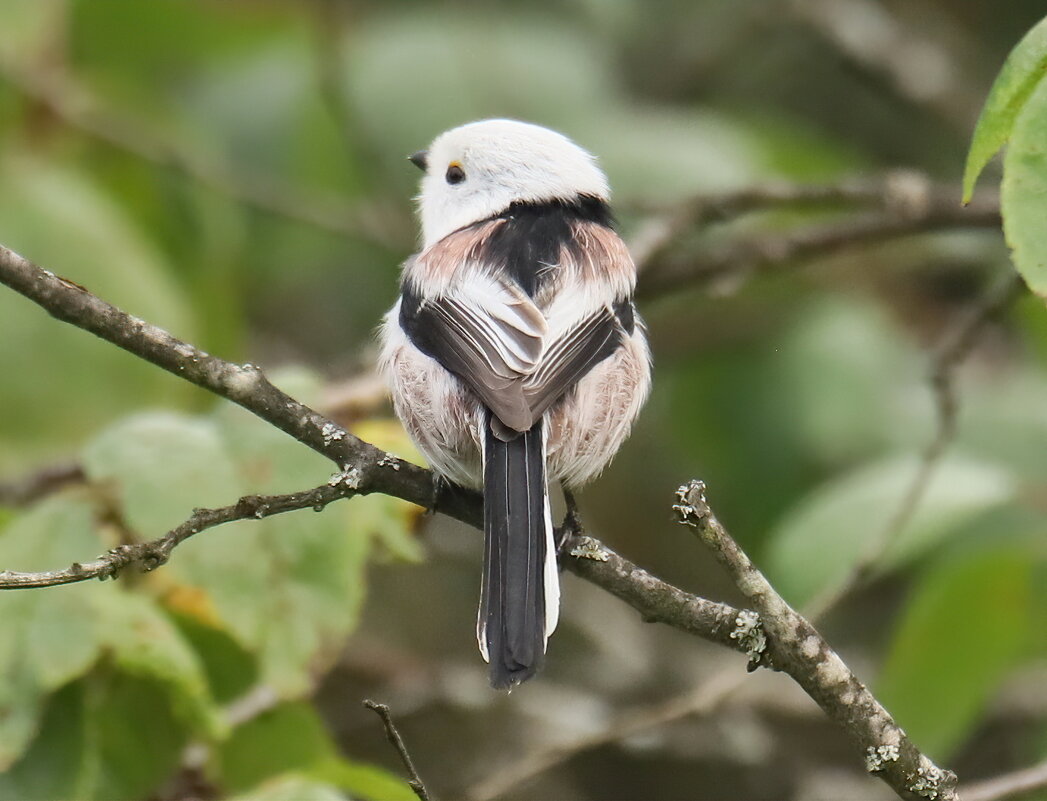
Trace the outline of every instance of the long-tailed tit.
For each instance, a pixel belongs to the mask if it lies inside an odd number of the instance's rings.
[[[635,267],[625,245],[614,230],[607,180],[591,155],[557,132],[515,120],[486,120],[451,129],[410,159],[425,172],[419,202],[424,244],[403,266],[401,297],[385,318],[381,333],[383,370],[390,383],[396,412],[434,470],[452,483],[483,489],[485,548],[477,637],[494,688],[508,688],[533,676],[543,663],[548,636],[556,626],[559,607],[559,583],[548,490],[551,479],[573,489],[593,479],[609,462],[626,437],[649,392],[650,357],[642,323],[634,308]]]

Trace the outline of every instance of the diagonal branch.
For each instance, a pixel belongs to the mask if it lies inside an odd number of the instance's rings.
[[[759,614],[760,625],[767,636],[767,652],[776,667],[789,674],[821,708],[827,716],[843,728],[864,752],[867,770],[882,779],[902,798],[924,797],[948,801],[958,801],[955,774],[937,766],[917,748],[886,710],[857,678],[811,624],[791,607],[774,589],[715,517],[705,498],[705,484],[693,481],[678,490],[675,510],[681,523],[689,527],[712,552]]]
[[[976,782],[967,783],[961,788],[963,801],[1001,801],[1023,797],[1047,787],[1047,760],[1031,767]]]
[[[332,421],[289,396],[270,383],[256,365],[231,363],[206,353],[164,331],[109,304],[74,283],[42,269],[0,245],[0,281],[41,306],[52,316],[85,330],[192,383],[240,405],[344,468],[352,466],[347,476],[360,494],[380,491],[474,524],[480,517],[478,500],[467,492],[441,493],[439,506],[430,472],[397,458],[352,435]]]
[[[415,766],[401,735],[392,718],[390,708],[386,705],[368,699],[363,701],[363,705],[377,714],[383,723],[387,739],[397,752],[409,776],[408,784],[420,801],[433,801],[432,797],[428,791]]]

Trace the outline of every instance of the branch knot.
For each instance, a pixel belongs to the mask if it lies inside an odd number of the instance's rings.
[[[701,524],[712,514],[705,495],[706,487],[704,481],[693,479],[677,489],[676,494],[677,503],[673,505],[672,510],[677,516],[678,522],[684,525],[697,526]]]

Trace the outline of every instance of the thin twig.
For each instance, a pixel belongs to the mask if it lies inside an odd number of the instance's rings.
[[[867,769],[883,780],[903,799],[919,795],[946,801],[957,801],[955,774],[937,766],[917,748],[886,710],[857,678],[809,621],[796,612],[774,589],[713,514],[705,497],[705,485],[698,480],[679,488],[674,509],[680,522],[690,528],[712,552],[759,614],[759,624],[766,635],[766,647],[775,667],[789,674],[821,708],[829,718],[842,727],[864,752]]]
[[[783,5],[786,11],[822,36],[854,70],[882,80],[892,94],[920,110],[931,110],[967,137],[973,117],[982,103],[982,95],[971,88],[979,86],[964,69],[976,60],[954,44],[948,47],[939,25],[929,21],[918,27],[896,17],[890,5],[869,0],[791,0]],[[964,43],[969,48],[979,44],[975,39]],[[929,14],[924,20],[935,20]]]
[[[567,742],[542,747],[493,773],[467,790],[464,797],[469,801],[492,801],[503,796],[511,790],[585,752],[620,741],[690,715],[710,714],[720,708],[744,683],[747,674],[736,669],[718,671],[714,675],[690,692],[674,696],[658,704],[644,707],[620,716],[611,724],[600,731],[579,737]]]
[[[698,285],[710,286],[721,291],[733,290],[752,275],[803,260],[825,257],[852,247],[880,242],[920,233],[959,228],[998,228],[1001,223],[998,199],[977,199],[964,208],[955,202],[943,203],[936,201],[914,206],[906,213],[888,212],[870,212],[842,221],[814,225],[784,233],[759,233],[742,238],[715,249],[650,262],[638,286],[638,298],[649,299],[673,293],[681,288]]]
[[[805,185],[782,182],[765,183],[719,193],[699,195],[674,204],[667,210],[651,208],[652,214],[630,240],[630,250],[640,272],[657,268],[657,263],[668,255],[671,247],[683,235],[716,223],[729,222],[748,214],[788,209],[824,208],[830,210],[862,208],[878,209],[900,217],[919,213],[929,205],[954,204],[959,192],[955,186],[934,186],[926,175],[910,170],[887,171],[882,177],[845,179],[832,184]]]
[[[1034,766],[981,781],[968,783],[962,786],[960,792],[963,801],[1002,801],[1019,798],[1030,793],[1047,788],[1047,760]]]
[[[385,729],[387,739],[397,752],[409,776],[408,784],[421,801],[431,801],[431,797],[413,762],[401,736],[393,720],[388,706],[369,700],[364,700],[363,705],[377,714],[381,719]]]
[[[926,493],[941,461],[957,433],[958,401],[955,385],[955,372],[973,350],[987,323],[1000,314],[1025,286],[1018,272],[1009,271],[988,290],[945,334],[935,350],[928,379],[935,400],[936,416],[936,434],[923,451],[915,474],[898,505],[879,533],[868,542],[859,557],[838,584],[831,586],[805,606],[804,613],[811,621],[820,619],[852,592],[870,579],[880,561],[911,521]]]
[[[166,563],[175,547],[191,537],[207,529],[237,520],[258,519],[287,512],[309,508],[320,512],[331,502],[358,494],[356,489],[341,479],[309,490],[290,494],[265,496],[253,495],[241,497],[235,504],[220,508],[196,509],[188,519],[162,536],[147,542],[121,545],[89,562],[75,563],[64,569],[36,572],[19,572],[0,569],[0,590],[24,589],[54,586],[96,579],[116,578],[123,569],[133,566],[150,571]]]
[[[0,506],[20,507],[28,505],[69,485],[80,483],[84,480],[84,472],[79,464],[67,462],[47,466],[27,476],[17,479],[0,482]]]

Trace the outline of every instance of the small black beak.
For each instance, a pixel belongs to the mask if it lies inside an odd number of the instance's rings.
[[[427,168],[427,163],[428,151],[422,150],[408,156],[408,160],[420,169],[426,172]]]

